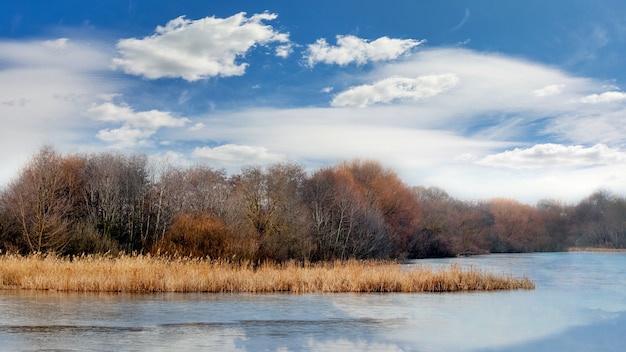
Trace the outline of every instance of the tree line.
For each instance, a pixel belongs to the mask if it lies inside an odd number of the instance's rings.
[[[51,147],[44,147],[20,170],[19,174],[0,191],[0,249],[4,252],[52,252],[69,255],[87,253],[132,253],[173,254],[226,259],[262,261],[360,259],[380,258],[395,259],[451,256],[462,254],[505,252],[558,251],[574,246],[626,248],[626,200],[603,189],[573,205],[553,200],[543,200],[532,206],[508,199],[464,201],[453,198],[440,188],[412,187],[404,183],[395,172],[374,161],[355,160],[343,162],[308,173],[302,166],[292,163],[279,163],[266,167],[245,167],[238,174],[229,175],[223,170],[201,165],[178,167],[151,163],[145,154],[126,155],[114,152],[62,155]]]

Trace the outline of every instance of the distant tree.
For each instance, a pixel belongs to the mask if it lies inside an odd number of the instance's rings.
[[[232,191],[224,170],[215,170],[209,167],[197,165],[187,168],[177,168],[160,165],[160,171],[153,172],[153,179],[149,193],[149,205],[155,239],[163,237],[169,225],[173,222],[175,217],[181,214],[201,214],[206,213],[223,218],[227,209],[227,200]]]
[[[2,203],[11,223],[16,224],[8,226],[19,227],[23,241],[29,251],[34,252],[54,251],[61,252],[66,247],[70,240],[69,232],[76,219],[72,215],[75,203],[80,201],[80,178],[74,173],[81,168],[80,160],[72,158],[65,159],[51,147],[47,146],[39,150],[22,170],[16,179],[11,182],[2,194]]]
[[[368,196],[357,182],[352,171],[344,167],[322,169],[313,174],[307,186],[307,203],[310,207],[313,218],[314,229],[313,234],[317,250],[316,259],[326,260],[354,258],[362,259],[367,258],[381,258],[393,256],[394,244],[388,235],[382,212],[366,197]]]
[[[459,201],[437,187],[409,187],[391,170],[374,161],[351,160],[320,169],[309,175],[302,166],[291,163],[280,163],[265,167],[245,167],[240,173],[227,176],[225,171],[201,165],[184,168],[149,162],[146,155],[109,152],[87,155],[62,155],[50,147],[42,147],[16,177],[0,191],[0,251],[40,252],[51,251],[63,254],[128,251],[164,251],[196,256],[227,257],[231,260],[320,260],[382,258],[431,257],[492,252],[562,251],[571,246],[626,248],[626,199],[605,190],[598,190],[574,206],[552,200],[542,200],[534,207],[508,199],[495,199],[488,201]]]
[[[412,257],[435,257],[450,256],[460,254],[474,254],[487,252],[486,236],[488,229],[491,225],[491,213],[480,203],[463,202],[449,196],[443,189],[436,187],[419,187],[413,187],[413,192],[420,205],[422,212],[422,218],[419,225],[420,229],[419,233],[415,236],[412,253]]]
[[[598,190],[588,197],[580,201],[578,205],[575,207],[572,234],[575,246],[583,246],[606,247],[611,248],[615,247],[626,248],[626,200],[611,193],[605,190]]]
[[[148,214],[149,208],[146,204],[148,192],[150,187],[146,156],[142,154],[136,154],[128,156],[117,153],[103,153],[88,157],[85,192],[88,205],[88,213],[98,232],[106,240],[112,239],[118,242],[128,251],[139,250],[148,243],[151,235],[147,226],[150,220]]]
[[[393,256],[398,257],[404,257],[408,255],[411,239],[417,230],[420,218],[420,206],[410,187],[404,183],[394,171],[383,167],[379,162],[354,160],[339,164],[337,168],[349,171],[368,206],[374,212],[380,212],[384,221],[385,231],[392,246]]]
[[[234,233],[246,235],[245,241],[257,244],[257,255],[260,260],[276,260],[280,261],[293,258],[308,259],[311,251],[310,228],[310,217],[302,198],[302,190],[306,175],[304,169],[297,165],[289,163],[273,165],[265,169],[260,167],[252,167],[244,168],[241,173],[232,179],[233,195],[228,199],[229,211],[224,217]]]
[[[545,232],[541,218],[536,210],[531,206],[509,199],[498,198],[490,201],[490,207],[494,220],[492,230],[494,235],[491,252],[527,252],[537,250],[537,244],[543,242],[543,236]]]
[[[545,230],[545,235],[546,241],[544,249],[550,251],[562,251],[573,245],[570,239],[570,233],[572,230],[572,218],[574,214],[573,207],[557,200],[543,199],[538,202],[536,208],[542,220]]]

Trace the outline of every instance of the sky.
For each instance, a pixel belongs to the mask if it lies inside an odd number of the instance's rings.
[[[437,1],[392,0],[244,1],[166,1],[129,0],[85,1],[11,0],[0,2],[0,184],[7,185],[40,147],[50,145],[64,153],[141,152],[158,161],[182,166],[202,164],[236,173],[244,166],[265,166],[280,162],[296,162],[311,171],[349,159],[375,160],[397,172],[409,186],[441,187],[452,196],[466,201],[506,197],[533,205],[544,198],[574,203],[601,188],[626,196],[626,2],[617,0]]]

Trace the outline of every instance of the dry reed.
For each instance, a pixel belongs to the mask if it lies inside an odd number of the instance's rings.
[[[312,264],[293,263],[253,265],[249,263],[238,264],[202,259],[157,257],[140,255],[134,256],[87,256],[64,258],[53,255],[5,255],[0,257],[0,282],[3,289],[21,289],[96,292],[229,292],[255,293],[288,292],[292,293],[335,292],[443,292],[481,290],[534,289],[534,283],[527,278],[518,279],[511,276],[500,276],[474,269],[463,269],[454,265],[442,270],[423,268],[408,270],[397,263],[376,261],[353,261]]]

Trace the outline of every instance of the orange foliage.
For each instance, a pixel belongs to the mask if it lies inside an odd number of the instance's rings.
[[[387,230],[396,250],[406,250],[409,246],[411,236],[415,233],[418,223],[420,213],[419,204],[410,187],[404,183],[393,170],[385,168],[379,163],[375,161],[363,161],[356,160],[347,163],[343,163],[338,166],[339,172],[348,172],[367,202],[378,210],[382,216]]]
[[[171,226],[166,232],[164,236],[155,243],[152,248],[152,252],[156,252],[183,255],[193,257],[200,257],[223,258],[229,259],[240,252],[241,248],[241,244],[236,244],[232,235],[223,222],[213,215],[206,213],[199,213],[197,214],[183,214],[176,217]]]
[[[500,198],[491,201],[491,211],[494,217],[493,229],[500,243],[495,249],[498,251],[529,251],[533,250],[533,246],[537,243],[537,239],[541,236],[544,228],[541,217],[535,208],[530,206],[513,200]]]

